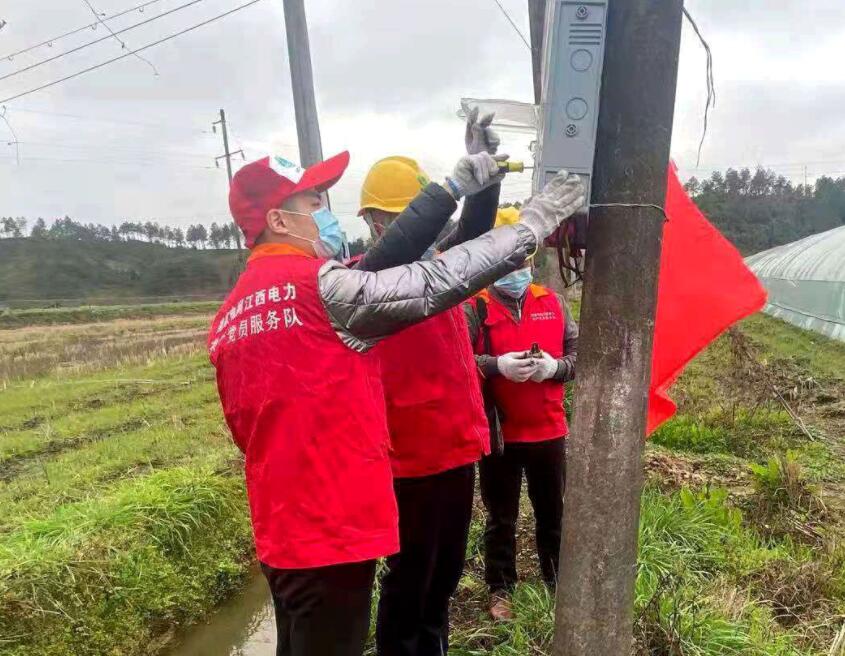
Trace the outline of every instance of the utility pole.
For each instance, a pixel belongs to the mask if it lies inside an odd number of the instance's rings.
[[[284,11],[294,104],[300,159],[302,167],[308,167],[323,160],[320,134],[315,97],[307,25],[303,0],[284,0]]]
[[[229,147],[227,127],[224,109],[221,108],[219,112],[220,119],[212,124],[213,131],[216,133],[218,123],[221,127],[221,130],[224,148],[224,154],[215,158],[215,165],[219,167],[219,161],[225,158],[229,185],[231,187],[233,175],[232,173],[231,158],[233,155],[240,154],[242,159],[246,159],[242,149],[230,153]],[[240,229],[233,222],[237,250],[241,250]]]
[[[542,58],[546,4],[546,0],[528,0],[529,23],[532,60],[533,84],[534,88],[535,104],[539,105],[542,101]]]
[[[651,366],[653,334],[664,216],[656,209],[644,207],[593,208],[589,230],[572,435],[568,439],[567,478],[553,654],[561,656],[630,655],[631,651],[644,437]],[[664,205],[676,86],[683,0],[629,0],[608,2],[607,41],[602,78],[592,193],[592,204],[620,203]]]

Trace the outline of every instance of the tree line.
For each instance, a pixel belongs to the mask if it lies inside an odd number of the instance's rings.
[[[723,172],[715,172],[707,179],[690,178],[684,186],[711,222],[745,254],[754,253],[837,227],[845,224],[845,178],[820,177],[812,184],[795,184],[770,169],[758,168],[753,172],[747,168],[738,169],[730,168]]]
[[[845,224],[845,178],[820,177],[812,184],[794,184],[784,176],[768,169],[729,168],[723,173],[718,171],[702,181],[692,176],[684,186],[713,224],[746,255],[789,242]],[[114,226],[78,222],[66,216],[55,221],[48,227],[45,221],[39,218],[29,227],[26,219],[18,217],[0,217],[0,237],[15,238],[22,237],[116,242],[138,240],[173,247],[216,248],[235,248],[235,227],[233,223],[192,224],[183,229],[160,224],[154,221],[136,222],[126,221]],[[367,244],[361,238],[349,244],[353,255],[363,252]]]
[[[125,221],[115,226],[78,222],[66,216],[56,220],[49,227],[44,219],[39,218],[28,228],[28,221],[21,217],[0,217],[0,236],[7,238],[59,239],[85,241],[122,242],[133,240],[159,244],[171,247],[217,248],[235,248],[237,241],[235,235],[237,228],[231,223],[212,223],[209,228],[202,224],[191,224],[184,229],[176,228],[153,221],[137,222]]]

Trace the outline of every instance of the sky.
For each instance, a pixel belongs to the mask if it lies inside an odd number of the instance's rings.
[[[133,56],[4,104],[8,125],[0,120],[0,215],[52,219],[63,215],[109,225],[126,220],[155,220],[175,226],[228,220],[226,172],[214,162],[222,152],[222,137],[211,130],[220,108],[226,108],[232,150],[242,148],[248,161],[272,153],[298,159],[282,0],[261,0],[248,8],[143,52],[144,62]],[[351,166],[330,197],[351,238],[365,234],[364,223],[355,217],[361,183],[371,163],[396,153],[416,158],[434,180],[443,179],[463,152],[463,124],[456,114],[462,96],[533,101],[530,52],[493,0],[355,0],[306,0],[306,5],[324,156],[349,149]],[[704,51],[687,23],[683,29],[672,153],[685,178],[732,166],[769,166],[799,182],[825,174],[845,174],[845,1],[824,0],[808,3],[795,0],[688,0],[686,5],[713,50],[717,101],[699,166],[695,166],[706,94]],[[146,0],[20,0],[0,6],[0,77],[106,35],[102,24],[9,58],[10,54],[95,21],[88,4],[108,17]],[[51,82],[127,52],[114,37],[0,82],[0,100]],[[137,48],[236,7],[247,0],[196,0],[192,5],[118,36],[130,48]],[[115,31],[173,9],[190,0],[156,0],[143,9],[107,22]],[[521,200],[531,192],[529,174],[513,175],[504,184],[503,200]],[[501,150],[521,159],[528,157],[528,134],[505,131]],[[499,0],[524,35],[528,34],[527,0]]]

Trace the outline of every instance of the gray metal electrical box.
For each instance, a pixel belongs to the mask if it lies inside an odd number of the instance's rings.
[[[593,167],[601,81],[606,37],[606,17],[608,0],[577,2],[569,0],[547,0],[542,65],[542,97],[533,183],[535,191],[561,169],[581,175],[589,193]]]

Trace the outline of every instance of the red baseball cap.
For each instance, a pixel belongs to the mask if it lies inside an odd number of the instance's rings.
[[[334,185],[341,177],[348,165],[350,156],[347,150],[324,161],[305,169],[293,162],[278,156],[268,156],[243,166],[234,176],[229,194],[229,205],[233,218],[244,234],[247,248],[253,248],[256,239],[266,227],[266,215],[269,210],[280,207],[285,200],[294,194],[310,190],[324,191]]]

